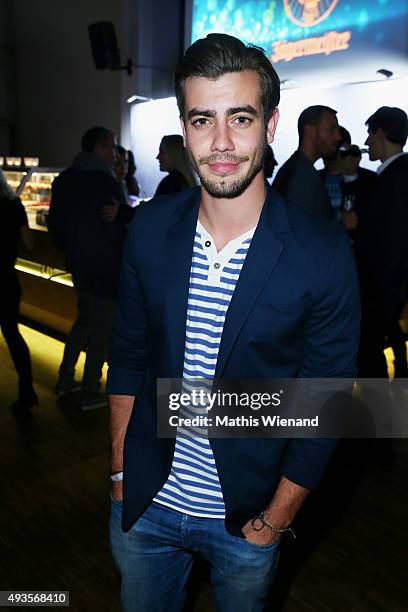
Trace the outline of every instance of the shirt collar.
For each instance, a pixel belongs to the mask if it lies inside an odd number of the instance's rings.
[[[395,160],[404,154],[403,150],[402,152],[396,154],[390,157],[383,162],[376,170],[377,175],[379,175]]]

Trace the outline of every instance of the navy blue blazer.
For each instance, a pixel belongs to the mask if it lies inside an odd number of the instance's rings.
[[[233,378],[353,377],[359,336],[359,294],[355,267],[347,235],[338,223],[311,215],[297,205],[284,200],[272,189],[268,189],[266,200],[227,313],[217,362],[216,377]],[[123,253],[119,300],[111,338],[107,392],[111,394],[136,395],[136,400],[126,433],[124,456],[124,496],[122,528],[128,531],[166,481],[172,464],[174,440],[156,438],[156,378],[182,378],[190,268],[201,192],[198,188],[181,193],[157,198],[139,208],[132,223]],[[282,475],[301,486],[313,490],[318,484],[336,442],[328,439],[212,439],[210,441],[217,467],[226,509],[225,526],[230,533],[242,537],[241,527],[269,504]]]

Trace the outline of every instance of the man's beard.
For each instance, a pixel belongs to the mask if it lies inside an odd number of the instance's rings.
[[[246,175],[240,177],[232,182],[228,182],[222,178],[219,182],[213,181],[205,177],[201,171],[200,166],[219,161],[230,161],[234,163],[244,162],[250,159],[248,156],[241,157],[230,154],[215,154],[201,159],[197,162],[188,149],[188,153],[192,166],[200,178],[201,184],[211,197],[231,199],[240,196],[249,186],[255,177],[263,168],[267,142],[266,137],[263,146],[258,148],[252,163]]]

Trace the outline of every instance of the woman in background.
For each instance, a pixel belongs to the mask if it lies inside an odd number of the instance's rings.
[[[156,159],[158,159],[161,171],[170,173],[159,184],[156,191],[155,196],[163,195],[181,191],[196,186],[196,182],[193,175],[185,148],[184,148],[182,136],[178,135],[167,135],[162,138],[158,154]]]
[[[39,402],[32,384],[32,370],[29,350],[18,328],[18,320],[21,291],[17,274],[14,268],[15,261],[17,256],[17,247],[20,240],[26,250],[31,250],[33,245],[31,233],[29,229],[25,210],[20,200],[8,184],[4,174],[0,168],[0,213],[1,217],[0,232],[0,272],[3,289],[0,301],[0,325],[2,333],[7,344],[18,376],[19,391],[17,400],[12,407],[16,409],[27,409]]]
[[[126,174],[124,180],[126,184],[128,195],[138,197],[140,192],[140,189],[136,177],[135,178],[136,166],[134,156],[131,150],[127,150],[127,167]]]

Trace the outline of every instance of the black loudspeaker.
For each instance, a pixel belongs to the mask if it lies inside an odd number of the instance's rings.
[[[88,26],[88,31],[92,50],[92,54],[96,69],[104,69],[109,68],[113,70],[120,68],[120,56],[116,38],[115,30],[112,22],[97,22]]]

